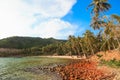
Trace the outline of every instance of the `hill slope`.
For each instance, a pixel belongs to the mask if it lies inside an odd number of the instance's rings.
[[[21,49],[26,48],[37,47],[41,47],[54,43],[61,42],[65,42],[65,40],[59,40],[51,38],[43,39],[44,38],[34,37],[22,37],[14,36],[16,37],[12,37],[1,39],[0,42],[0,48],[12,48]]]

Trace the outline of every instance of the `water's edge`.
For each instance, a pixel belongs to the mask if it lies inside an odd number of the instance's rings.
[[[55,72],[51,72],[48,70],[51,67],[52,68],[58,65],[59,64],[65,64],[71,62],[71,59],[54,58],[42,57],[29,57],[13,58],[9,57],[11,58],[6,57],[8,58],[0,58],[0,80],[61,80],[60,76],[56,73]],[[43,69],[44,70],[39,69],[41,68]],[[42,68],[46,68],[47,69],[44,69]],[[49,67],[48,69],[47,68],[48,67]]]

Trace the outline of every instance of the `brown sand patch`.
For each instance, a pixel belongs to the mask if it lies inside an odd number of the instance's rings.
[[[103,52],[99,52],[90,58],[92,59],[90,60],[97,61],[98,61],[102,59],[107,61],[115,59],[118,60],[120,60],[120,51],[116,50],[112,50],[110,51]],[[101,57],[100,58],[100,56],[101,56]]]

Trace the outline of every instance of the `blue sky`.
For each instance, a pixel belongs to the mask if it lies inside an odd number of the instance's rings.
[[[91,9],[89,8],[88,10],[87,8],[89,4],[90,4],[92,0],[77,0],[77,2],[72,8],[72,13],[68,13],[67,15],[62,18],[62,19],[71,22],[69,23],[74,23],[78,25],[79,25],[80,29],[82,28],[82,31],[78,32],[73,35],[77,36],[82,36],[82,35],[86,30],[90,30],[95,33],[98,32],[94,30],[90,27],[91,17],[90,13]],[[106,15],[116,14],[120,15],[120,7],[119,9],[120,5],[120,0],[108,0],[111,5],[111,9],[110,7],[109,11],[105,12]]]
[[[59,39],[67,39],[69,35],[82,36],[83,33],[88,29],[96,33],[89,25],[90,25],[91,16],[90,15],[90,9],[87,10],[87,7],[92,0],[0,0],[0,38],[4,38],[12,36],[25,36],[38,37],[47,38],[51,37]],[[119,9],[120,0],[109,0],[109,1],[112,6],[112,7],[107,13],[106,11],[106,15],[109,15],[113,13],[116,14],[120,15],[120,7]]]

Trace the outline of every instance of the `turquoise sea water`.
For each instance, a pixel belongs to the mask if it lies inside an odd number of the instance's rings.
[[[24,69],[34,67],[41,66],[45,66],[50,64],[54,64],[58,63],[56,64],[66,63],[70,61],[71,60],[65,59],[52,58],[40,57],[23,57],[21,58],[0,58],[0,80],[52,80],[50,75],[39,74],[35,74],[31,72],[25,72]]]

